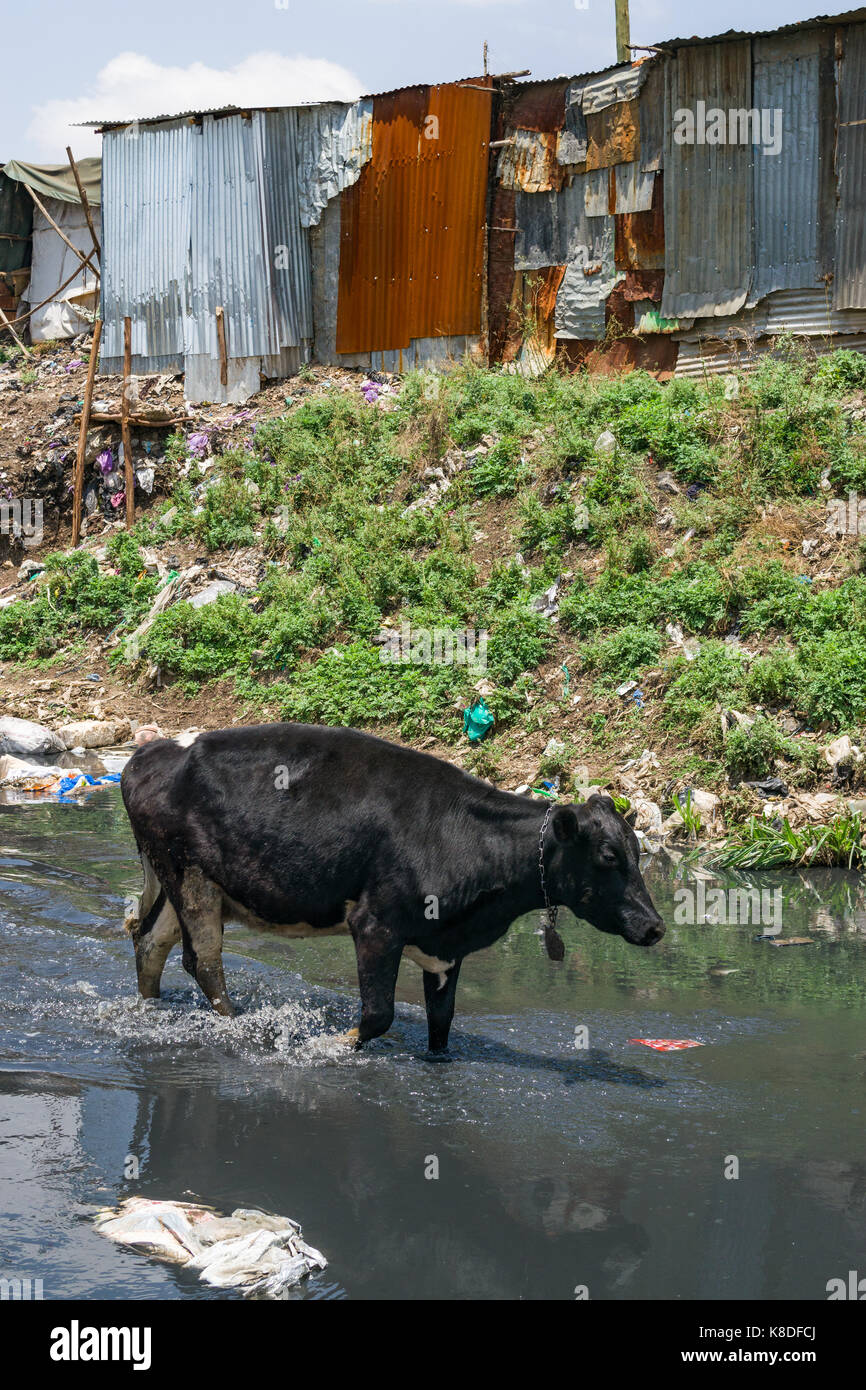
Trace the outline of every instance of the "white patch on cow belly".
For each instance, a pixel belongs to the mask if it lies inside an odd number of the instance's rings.
[[[455,963],[454,959],[446,962],[422,952],[419,948],[412,946],[405,946],[402,953],[425,971],[439,976],[439,988],[442,988],[445,982],[445,974]]]
[[[305,922],[300,922],[288,924],[274,923],[261,918],[242,905],[226,897],[225,902],[225,920],[235,921],[252,929],[271,932],[293,939],[349,934],[349,927],[347,919],[356,902],[349,900],[344,904],[344,920],[332,926],[319,928]]]

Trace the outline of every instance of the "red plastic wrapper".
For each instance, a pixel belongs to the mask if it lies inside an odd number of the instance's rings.
[[[630,1044],[641,1044],[658,1051],[677,1051],[703,1046],[703,1042],[692,1040],[633,1038],[628,1040]]]

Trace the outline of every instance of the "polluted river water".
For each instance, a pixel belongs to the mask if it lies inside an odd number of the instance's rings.
[[[389,1035],[353,1055],[329,1037],[355,1023],[358,985],[350,940],[289,941],[230,926],[225,939],[226,978],[240,1012],[234,1020],[216,1018],[172,952],[159,1001],[138,1000],[131,945],[122,928],[125,898],[140,888],[139,862],[117,788],[106,788],[79,802],[0,805],[0,1275],[40,1281],[44,1299],[226,1299],[239,1294],[202,1285],[194,1273],[115,1245],[94,1231],[94,1212],[130,1196],[205,1202],[223,1211],[254,1206],[295,1219],[329,1262],[288,1296],[318,1299],[826,1299],[827,1282],[861,1266],[866,1200],[863,1006],[866,989],[866,897],[859,877],[839,871],[709,877],[694,861],[658,856],[645,867],[647,882],[669,929],[662,944],[645,952],[561,914],[566,960],[554,965],[544,956],[536,917],[517,921],[505,938],[463,965],[448,1066],[427,1063],[421,972],[408,961],[400,969],[397,1016]],[[742,889],[781,909],[776,926],[742,920]],[[632,1039],[678,1039],[702,1043],[685,1050],[655,1051]],[[706,922],[709,885],[727,890],[719,922]]]

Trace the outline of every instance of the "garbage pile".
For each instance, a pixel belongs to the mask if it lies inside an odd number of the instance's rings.
[[[227,1217],[206,1205],[134,1197],[121,1201],[117,1208],[100,1211],[95,1218],[96,1231],[114,1241],[197,1271],[202,1281],[217,1288],[237,1288],[244,1297],[278,1298],[316,1271],[327,1267],[326,1257],[303,1240],[298,1222],[255,1209],[238,1208]]]

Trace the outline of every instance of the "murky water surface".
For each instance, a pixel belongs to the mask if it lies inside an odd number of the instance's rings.
[[[227,976],[242,1015],[228,1022],[212,1015],[173,953],[158,1004],[138,1001],[131,947],[121,928],[124,895],[139,888],[138,864],[119,793],[97,791],[85,805],[0,805],[0,1275],[42,1278],[45,1298],[179,1299],[229,1297],[203,1287],[194,1276],[112,1245],[90,1228],[92,1210],[130,1194],[203,1200],[225,1210],[252,1204],[294,1217],[331,1263],[298,1297],[570,1299],[582,1284],[594,1299],[825,1298],[826,1280],[866,1266],[865,1096],[866,896],[857,877],[841,873],[700,879],[686,862],[654,862],[646,876],[670,927],[662,946],[646,953],[565,917],[566,960],[554,966],[543,955],[534,919],[524,919],[495,947],[465,962],[449,1065],[428,1064],[420,971],[406,961],[400,971],[398,1015],[391,1033],[359,1055],[339,1054],[326,1036],[355,1022],[357,990],[351,941],[290,942],[227,929]],[[706,912],[707,887],[781,890],[781,937],[812,937],[811,943],[784,947],[756,938],[773,926],[673,921]],[[628,1041],[640,1037],[697,1040],[700,1048],[660,1054]]]

